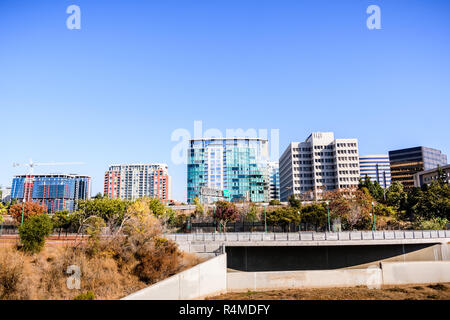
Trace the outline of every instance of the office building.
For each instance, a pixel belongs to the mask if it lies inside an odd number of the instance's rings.
[[[229,200],[234,201],[241,201],[264,202],[268,200],[268,180],[266,167],[268,155],[268,142],[266,139],[252,138],[212,138],[210,139],[196,139],[190,140],[188,150],[187,179],[187,199],[188,203],[193,203],[193,198],[198,197],[204,202],[211,202],[217,200],[217,198],[203,197],[202,190],[206,187],[216,190],[227,190],[230,194]]]
[[[392,183],[397,182],[401,182],[405,188],[409,188],[414,187],[414,174],[423,171],[434,169],[438,166],[445,166],[447,163],[447,156],[439,150],[420,146],[411,148],[389,151],[389,155]]]
[[[269,162],[268,161],[267,166],[269,185],[269,201],[272,200],[280,200],[280,191],[279,170],[279,165],[278,161],[273,161],[275,162]]]
[[[54,213],[60,211],[71,211],[76,210],[77,200],[86,200],[90,198],[90,190],[91,178],[88,176],[72,174],[34,174],[32,175],[18,175],[13,178],[11,193],[11,199],[16,199],[20,202],[24,201],[27,202],[32,201],[47,207],[49,213]]]
[[[360,175],[362,180],[364,181],[367,175],[372,182],[378,182],[382,188],[387,188],[391,185],[391,177],[389,157],[388,155],[359,155]]]
[[[279,163],[280,185],[281,201],[287,201],[290,196],[293,195],[317,199],[321,198],[321,194],[327,190],[357,188],[360,175],[359,169],[358,152],[358,143],[357,139],[334,139],[334,132],[314,132],[303,142],[291,142],[280,158]]]
[[[11,199],[11,187],[2,187],[0,190],[0,202],[6,203],[10,201]]]
[[[440,166],[433,169],[422,171],[415,174],[414,175],[414,186],[417,187],[421,187],[425,185],[429,185],[433,182],[438,180],[439,178],[440,173],[439,172],[439,167],[442,171],[441,170],[442,177],[447,184],[450,184],[450,165],[446,165],[441,167]]]
[[[168,168],[167,164],[155,163],[157,164],[127,164],[111,165],[105,173],[104,184],[104,195],[110,198],[116,198],[120,199],[133,200],[144,197],[159,198],[166,206],[171,198],[171,178],[168,173]]]

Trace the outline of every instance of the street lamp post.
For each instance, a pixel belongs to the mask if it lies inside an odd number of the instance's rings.
[[[265,231],[263,232],[267,233],[267,226],[266,211],[266,206],[264,206],[264,221]]]
[[[376,224],[375,219],[374,206],[374,202],[372,202],[372,215],[373,231],[376,231]]]
[[[25,204],[25,198],[23,199],[22,214],[21,221],[21,225],[23,225],[24,216]]]
[[[329,201],[326,201],[327,208],[327,212],[328,226],[328,231],[331,232],[330,217],[329,205]]]
[[[218,232],[217,231],[216,222],[216,207],[214,204],[214,233]]]

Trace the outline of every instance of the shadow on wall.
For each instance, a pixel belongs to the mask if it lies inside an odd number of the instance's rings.
[[[333,246],[298,246],[234,247],[230,246],[226,248],[228,268],[241,271],[282,271],[305,270],[321,270],[345,268],[365,268],[374,263],[382,261],[387,262],[422,261],[442,261],[441,244],[396,244],[394,245],[377,245]]]

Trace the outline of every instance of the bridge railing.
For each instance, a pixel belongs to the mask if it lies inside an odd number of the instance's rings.
[[[444,238],[450,238],[450,230],[396,230],[394,231],[357,231],[335,232],[308,232],[274,233],[255,232],[251,233],[216,233],[166,234],[166,237],[171,240],[178,241],[229,241],[233,242],[240,241],[244,242],[253,241],[312,241],[365,240],[384,240],[407,239],[421,239]]]

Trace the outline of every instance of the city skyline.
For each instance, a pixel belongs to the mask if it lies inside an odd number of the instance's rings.
[[[146,3],[131,0],[127,5],[108,1],[74,1],[82,10],[81,30],[67,30],[66,25],[68,1],[25,2],[2,1],[0,8],[5,15],[0,21],[2,47],[0,51],[0,108],[3,120],[3,150],[0,159],[0,185],[11,186],[13,176],[27,173],[23,168],[12,168],[12,162],[26,162],[30,157],[38,161],[84,161],[85,165],[34,169],[38,173],[75,173],[92,176],[92,194],[103,191],[103,173],[111,163],[167,163],[172,177],[173,199],[186,201],[186,165],[171,162],[171,152],[177,142],[170,140],[175,129],[184,128],[192,132],[194,120],[203,120],[204,130],[215,128],[221,130],[258,128],[279,129],[280,154],[293,141],[302,141],[310,132],[333,131],[337,137],[354,137],[359,140],[359,154],[386,154],[390,150],[422,146],[432,147],[450,155],[449,132],[445,129],[450,110],[450,78],[450,39],[449,1],[395,1],[363,1],[359,3],[324,1],[308,2],[286,1],[282,4],[269,1],[262,6],[253,1],[201,2],[196,4],[178,1]],[[372,4],[380,5],[382,15],[382,30],[368,30],[366,8]]]

